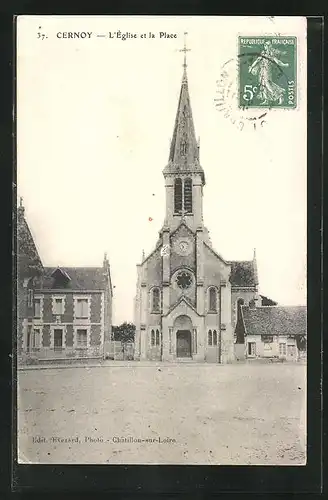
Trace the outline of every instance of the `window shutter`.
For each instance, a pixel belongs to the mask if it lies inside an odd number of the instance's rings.
[[[34,332],[34,347],[38,349],[40,348],[40,339],[41,341],[40,337],[41,335],[40,333],[40,329],[35,329]]]
[[[28,292],[27,305],[29,308],[33,307],[33,290],[31,289],[29,289]]]
[[[40,299],[34,299],[34,317],[39,318],[41,317],[41,303]]]

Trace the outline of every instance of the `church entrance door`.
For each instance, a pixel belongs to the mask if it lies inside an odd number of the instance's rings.
[[[186,358],[191,357],[191,331],[189,330],[178,330],[176,336],[177,334],[177,357],[180,358]]]

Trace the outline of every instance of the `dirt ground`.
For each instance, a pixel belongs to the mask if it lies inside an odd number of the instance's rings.
[[[306,365],[297,363],[212,365],[198,364],[167,365],[151,364],[145,366],[126,362],[126,366],[80,367],[23,370],[18,372],[18,436],[19,460],[23,463],[100,463],[151,464],[304,465],[306,461],[305,451],[306,445]]]

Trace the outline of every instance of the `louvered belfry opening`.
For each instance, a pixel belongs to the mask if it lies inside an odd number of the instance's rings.
[[[184,180],[184,209],[185,213],[192,213],[192,180],[188,178]]]
[[[177,178],[176,180],[175,178],[174,193],[174,212],[177,213],[182,213],[182,182],[181,178]]]
[[[180,178],[175,179],[174,192],[174,213],[179,214],[183,213],[186,214],[192,214],[192,180],[189,178],[183,180]]]

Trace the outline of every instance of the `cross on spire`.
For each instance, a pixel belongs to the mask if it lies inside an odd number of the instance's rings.
[[[185,71],[187,67],[186,58],[186,52],[190,51],[192,49],[187,49],[186,46],[186,36],[188,33],[189,32],[184,32],[184,48],[179,50],[180,52],[184,52],[184,61],[183,66]]]

